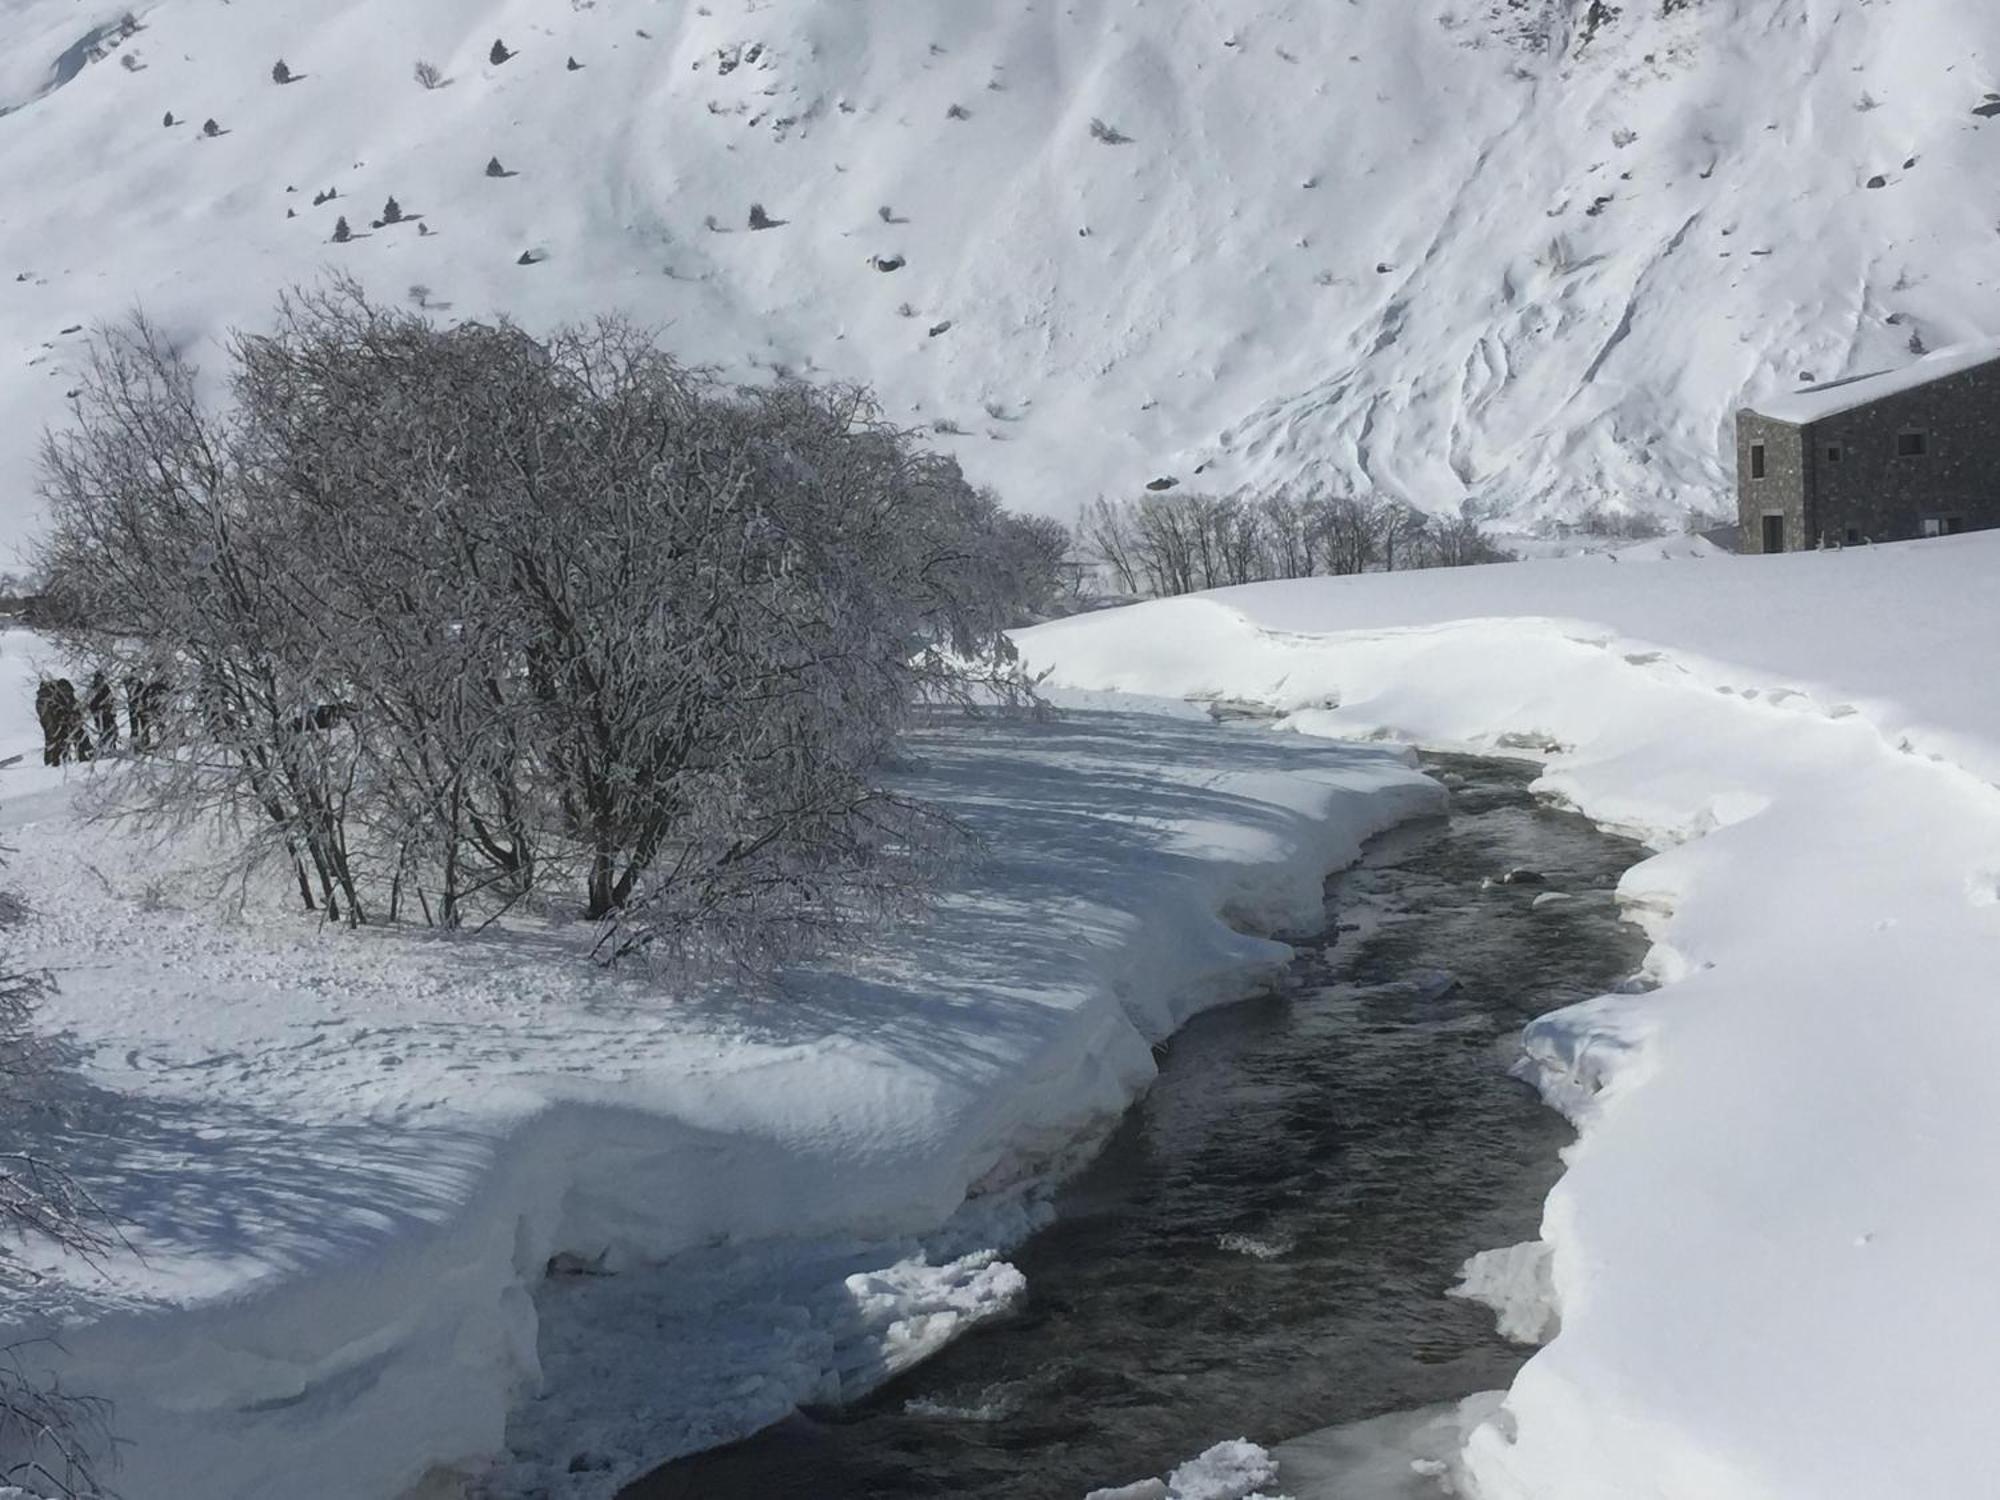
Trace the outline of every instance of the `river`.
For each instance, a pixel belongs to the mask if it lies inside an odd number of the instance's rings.
[[[1329,884],[1330,923],[1274,993],[1197,1018],[1162,1049],[1160,1075],[1091,1165],[1060,1191],[1056,1222],[1009,1255],[1030,1283],[1021,1315],[981,1330],[849,1409],[805,1412],[742,1444],[680,1460],[627,1487],[620,1500],[838,1500],[928,1496],[1078,1500],[1090,1489],[1159,1475],[1217,1441],[1242,1436],[1264,1443],[1504,1387],[1530,1351],[1499,1338],[1487,1309],[1443,1295],[1470,1254],[1534,1238],[1568,1127],[1508,1072],[1521,1025],[1542,1012],[1610,990],[1639,967],[1646,940],[1618,916],[1612,888],[1644,850],[1532,795],[1532,764],[1434,755],[1425,764],[1454,790],[1448,817],[1408,824],[1374,841],[1360,865]]]

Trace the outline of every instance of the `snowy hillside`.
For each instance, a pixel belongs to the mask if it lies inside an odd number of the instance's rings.
[[[264,316],[275,290],[333,267],[452,317],[508,312],[534,325],[616,308],[665,325],[682,353],[748,377],[783,367],[875,382],[896,418],[924,424],[1014,505],[1061,514],[1166,474],[1219,489],[1317,476],[1450,509],[1473,497],[1528,523],[1608,499],[1660,510],[1720,503],[1728,487],[1716,456],[1737,400],[1906,358],[1910,349],[2000,330],[1991,248],[2000,213],[2000,119],[1991,118],[2000,12],[1979,0],[1379,0],[960,0],[939,7],[898,0],[152,0],[125,35],[116,0],[0,0],[0,542],[32,525],[29,458],[38,426],[60,415],[84,328],[141,304],[193,348]],[[391,194],[418,223],[369,228]],[[441,70],[443,87],[418,86],[419,58]],[[753,202],[781,223],[750,231]]]

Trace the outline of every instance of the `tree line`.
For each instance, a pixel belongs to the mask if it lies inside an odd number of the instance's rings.
[[[1153,493],[1126,502],[1100,499],[1086,508],[1074,530],[1075,555],[1102,570],[1106,582],[1128,595],[1168,596],[1260,581],[1402,569],[1459,566],[1510,559],[1469,516],[1437,518],[1404,503],[1317,490],[1303,493],[1284,490],[1256,499],[1189,492]]]
[[[926,854],[950,842],[944,818],[887,787],[881,772],[894,738],[926,704],[1022,699],[1030,693],[1004,632],[1053,595],[1067,538],[1059,525],[1012,515],[850,386],[731,387],[675,361],[647,331],[615,318],[537,338],[507,322],[441,325],[340,284],[287,297],[271,332],[233,338],[225,403],[206,402],[195,368],[158,328],[139,318],[98,338],[71,425],[45,439],[41,485],[52,525],[41,553],[55,635],[88,674],[161,686],[149,740],[129,774],[103,782],[122,810],[163,826],[213,822],[231,830],[245,869],[276,871],[306,907],[354,925],[384,917],[454,927],[528,904],[601,922],[610,953],[699,935],[760,952],[834,929],[855,909],[911,889]]]

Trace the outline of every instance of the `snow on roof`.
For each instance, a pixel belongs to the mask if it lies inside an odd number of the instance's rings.
[[[1937,350],[1903,368],[1864,374],[1806,388],[1751,404],[1749,410],[1777,421],[1804,426],[2000,359],[2000,338],[1990,338]]]

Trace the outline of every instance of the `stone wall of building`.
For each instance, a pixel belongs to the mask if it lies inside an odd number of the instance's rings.
[[[1747,410],[1738,414],[1736,426],[1738,493],[1739,551],[1752,554],[1765,551],[1765,516],[1776,514],[1783,519],[1783,551],[1799,550],[1811,544],[1806,502],[1809,463],[1804,440],[1808,429],[1792,426]],[[1764,472],[1761,478],[1753,476],[1753,448],[1760,443],[1764,449]]]
[[[1805,461],[1808,526],[1812,542],[1889,541],[1922,536],[1927,518],[1946,530],[1954,519],[1963,531],[2000,527],[2000,363],[1984,365],[1822,420],[1805,429],[1809,444]],[[1924,435],[1923,454],[1899,454],[1899,439],[1914,432]]]

